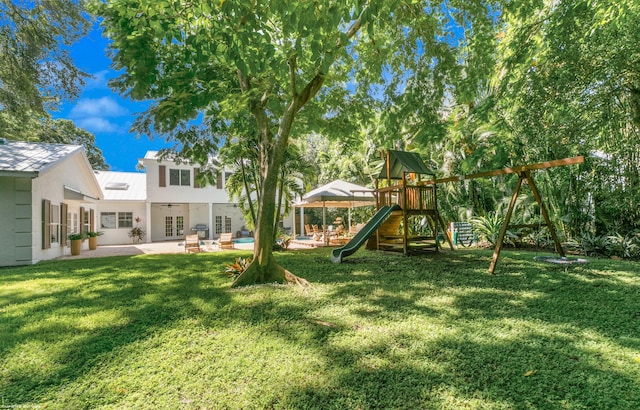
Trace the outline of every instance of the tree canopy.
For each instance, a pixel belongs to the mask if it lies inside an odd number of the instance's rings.
[[[86,75],[74,65],[69,53],[70,46],[88,32],[90,22],[80,0],[40,0],[26,1],[0,0],[0,79],[0,136],[12,137],[8,133],[16,131],[15,125],[47,117],[48,111],[56,108],[62,98],[76,97]]]
[[[293,277],[275,262],[271,251],[279,172],[289,145],[302,133],[319,126],[327,129],[334,124],[349,123],[350,107],[363,107],[361,102],[379,94],[381,85],[395,92],[410,84],[408,78],[427,77],[426,81],[434,90],[433,111],[444,97],[445,83],[449,71],[457,66],[453,47],[445,40],[447,19],[440,3],[428,4],[416,1],[297,1],[263,2],[230,0],[213,3],[206,1],[175,2],[165,1],[141,3],[131,0],[118,0],[94,4],[94,9],[103,19],[104,32],[112,41],[114,68],[124,73],[111,85],[131,98],[153,100],[152,107],[136,121],[135,129],[144,134],[164,134],[181,142],[183,154],[200,162],[217,147],[218,138],[244,138],[248,120],[257,132],[257,159],[262,180],[253,264],[236,280],[235,285],[269,281],[283,281]],[[479,2],[462,15],[488,19],[487,9]]]
[[[153,101],[151,106],[133,125],[140,134],[162,135],[177,142],[175,150],[178,157],[202,163],[226,141],[228,152],[239,152],[228,144],[242,146],[242,157],[254,160],[252,179],[259,188],[255,217],[257,233],[252,266],[236,280],[236,285],[287,279],[287,273],[277,265],[271,252],[277,209],[276,193],[286,152],[294,143],[306,158],[315,150],[319,177],[350,176],[364,183],[369,174],[361,164],[374,164],[380,150],[392,148],[418,151],[444,176],[589,153],[588,167],[617,169],[616,191],[628,194],[624,207],[637,209],[638,180],[639,56],[637,49],[639,5],[631,0],[611,4],[588,0],[521,2],[381,0],[377,1],[310,1],[289,0],[274,2],[227,0],[218,2],[116,0],[92,5],[103,21],[104,32],[111,39],[114,68],[123,73],[111,85],[130,98]],[[602,180],[584,178],[568,171],[558,171],[554,186],[549,187],[561,217],[580,218],[579,211],[567,216],[571,201],[562,194],[569,192],[580,209],[599,205],[585,205],[586,191],[602,191]],[[490,201],[478,189],[484,185],[493,186],[492,196],[508,186],[507,180],[493,183],[479,182],[445,190],[453,214],[461,210],[459,201],[473,202],[473,213],[482,213]],[[608,218],[621,213],[610,205]]]

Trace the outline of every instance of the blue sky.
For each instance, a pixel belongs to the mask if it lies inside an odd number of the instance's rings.
[[[54,118],[64,118],[72,120],[76,125],[93,133],[96,137],[96,144],[102,151],[106,161],[110,166],[112,171],[135,171],[138,159],[144,157],[147,150],[155,150],[173,145],[161,139],[150,140],[146,137],[137,138],[134,134],[128,131],[135,118],[137,113],[145,110],[147,104],[126,99],[110,89],[107,84],[109,79],[116,77],[116,72],[111,69],[111,61],[107,55],[107,40],[101,36],[101,31],[96,23],[89,35],[73,46],[71,53],[76,65],[85,72],[94,77],[86,80],[86,84],[79,98],[72,101],[67,101],[61,106],[59,111],[51,113]]]

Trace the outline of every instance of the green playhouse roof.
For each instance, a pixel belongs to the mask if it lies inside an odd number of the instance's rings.
[[[389,152],[388,158],[390,165],[390,179],[403,179],[403,173],[411,173],[433,175],[435,176],[435,172],[427,168],[420,156],[416,153],[403,151],[391,150]],[[387,167],[386,162],[377,178],[382,179],[387,179]]]

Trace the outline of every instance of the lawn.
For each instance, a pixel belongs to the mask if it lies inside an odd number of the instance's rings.
[[[487,275],[491,252],[470,250],[413,257],[362,250],[338,265],[331,264],[328,249],[279,253],[278,258],[284,266],[313,283],[311,288],[277,285],[230,290],[231,279],[223,273],[225,264],[246,253],[237,251],[191,255],[148,255],[50,262],[28,267],[0,269],[0,408],[10,407],[63,409],[96,408],[167,409],[223,408],[236,409],[391,409],[640,409],[640,264],[622,261],[594,260],[585,268],[558,268],[533,262],[532,253],[504,251],[495,276]]]

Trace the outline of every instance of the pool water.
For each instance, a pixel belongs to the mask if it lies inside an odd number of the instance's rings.
[[[233,240],[234,243],[254,243],[254,238],[250,238],[250,237],[248,238],[238,238]]]

